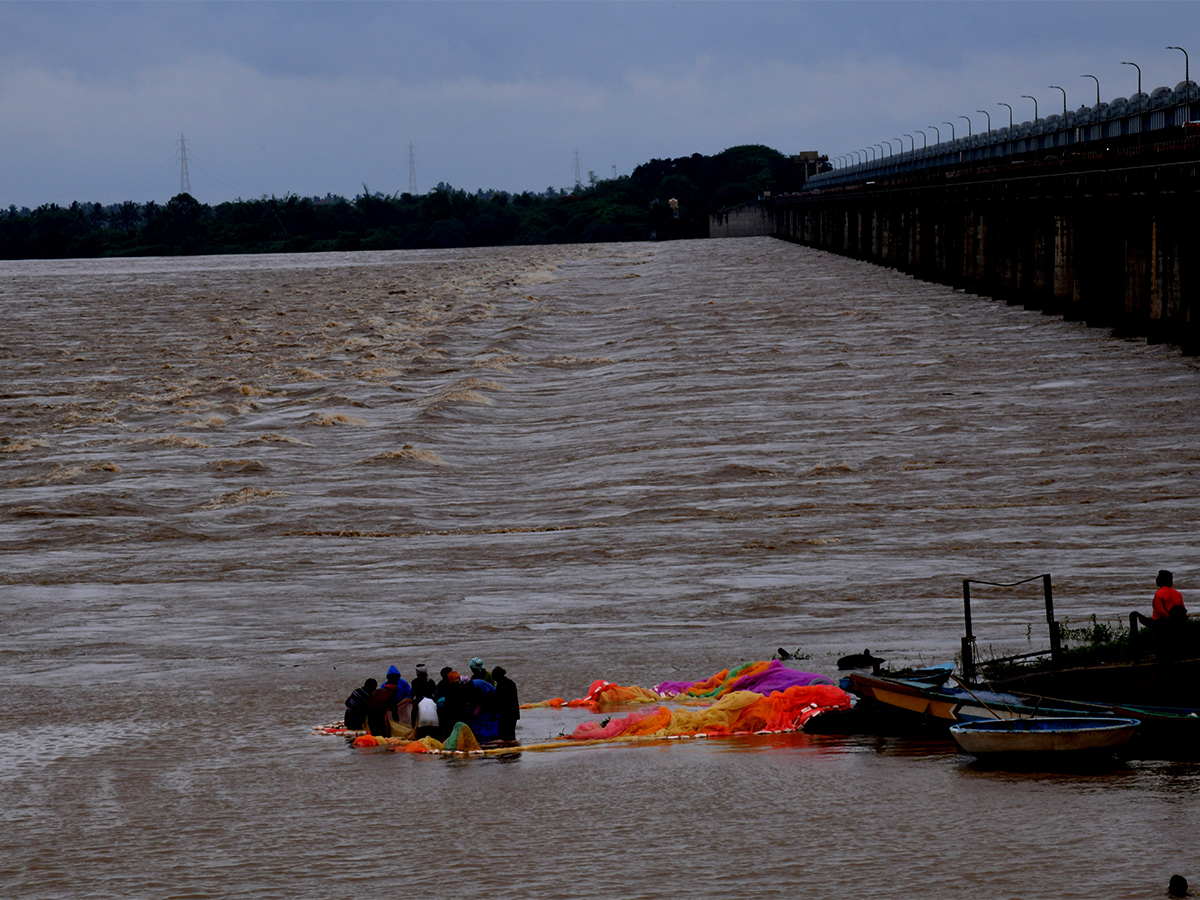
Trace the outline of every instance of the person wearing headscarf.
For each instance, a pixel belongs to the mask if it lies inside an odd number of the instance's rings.
[[[495,681],[495,702],[498,718],[498,740],[506,742],[516,742],[515,731],[516,723],[520,716],[520,712],[517,688],[514,682],[507,677],[507,672],[503,667],[497,666],[492,671]]]
[[[479,657],[475,657],[470,660],[469,665],[472,675],[472,679],[481,679],[494,687],[495,683],[492,673],[487,670]]]
[[[411,684],[411,695],[415,703],[420,699],[424,697],[434,698],[436,686],[433,680],[429,677],[425,663],[416,664],[416,674]]]
[[[385,683],[373,692],[369,700],[367,719],[369,729],[372,735],[387,737],[392,737],[388,721],[399,721],[399,703],[408,698],[410,690],[408,683],[401,678],[399,669],[392,664],[387,673]]]

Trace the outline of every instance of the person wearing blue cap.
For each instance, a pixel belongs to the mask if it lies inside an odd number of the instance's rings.
[[[399,668],[395,665],[391,665],[388,670],[386,677],[386,683],[395,685],[397,693],[397,701],[403,700],[410,697],[411,691],[409,683],[402,678]]]
[[[400,677],[400,670],[392,664],[387,673],[385,683],[372,693],[368,706],[367,723],[371,734],[377,736],[392,737],[389,721],[397,721],[399,717],[398,707],[400,702],[410,696],[410,685]]]

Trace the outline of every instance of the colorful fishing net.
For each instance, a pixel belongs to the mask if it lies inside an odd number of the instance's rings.
[[[521,705],[523,709],[546,707],[588,708],[597,711],[614,706],[644,704],[673,698],[681,702],[714,700],[732,691],[749,691],[765,695],[796,686],[824,685],[831,686],[835,683],[827,676],[790,669],[777,660],[746,663],[732,670],[724,669],[706,679],[695,681],[662,682],[652,690],[636,686],[622,686],[600,679],[593,682],[586,696],[568,701],[560,698]]]
[[[603,680],[594,681],[586,696],[568,701],[558,698],[522,707],[580,707],[598,711],[620,705],[649,704],[668,699],[683,704],[683,708],[655,707],[634,712],[624,717],[581,723],[569,737],[573,740],[603,741],[694,736],[721,736],[797,730],[814,715],[829,710],[850,708],[852,699],[826,676],[790,669],[776,660],[747,663],[732,670],[725,669],[701,681],[663,682],[651,690],[636,686],[622,686]]]
[[[661,706],[638,710],[625,717],[609,719],[603,722],[587,721],[578,726],[569,737],[574,740],[629,740],[639,738],[661,738],[703,736],[716,737],[799,730],[813,716],[828,710],[850,708],[851,698],[839,688],[830,685],[816,684],[805,686],[792,686],[766,696],[750,691],[730,691],[709,706],[698,708],[687,707],[671,708]]]
[[[662,682],[653,689],[659,696],[680,699],[714,699],[734,691],[750,691],[764,695],[796,686],[804,687],[812,685],[834,685],[833,680],[820,674],[804,672],[786,667],[778,660],[747,663],[732,670],[723,670],[701,681],[691,682]]]

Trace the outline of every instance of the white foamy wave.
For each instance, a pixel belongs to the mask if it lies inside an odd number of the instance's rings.
[[[238,446],[259,443],[286,443],[297,444],[305,446],[310,446],[312,445],[297,438],[272,432],[270,432],[238,442]]]
[[[279,497],[287,496],[285,492],[251,487],[245,487],[238,490],[223,494],[212,501],[199,507],[200,510],[213,510],[259,502]]]
[[[37,438],[5,438],[0,441],[0,453],[17,453],[26,451],[37,448],[50,448],[49,442],[43,439]]]
[[[416,448],[411,444],[405,443],[401,449],[387,451],[370,457],[362,461],[362,465],[379,462],[400,461],[413,461],[442,466],[447,465],[437,454],[431,451]]]
[[[314,413],[304,420],[304,424],[322,426],[333,426],[348,425],[360,427],[371,427],[371,423],[359,417],[341,413]]]
[[[126,445],[135,446],[171,447],[185,449],[206,449],[213,446],[192,437],[172,434],[161,436],[151,436],[128,439],[121,442]]]

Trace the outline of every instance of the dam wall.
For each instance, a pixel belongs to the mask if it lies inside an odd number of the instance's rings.
[[[772,203],[775,236],[891,267],[924,279],[1111,329],[1117,334],[1178,345],[1188,354],[1200,353],[1200,138],[1180,128],[1151,145],[1135,143],[1078,153],[1020,157],[996,166],[983,161],[884,176],[775,198]]]
[[[760,201],[744,204],[709,215],[709,237],[737,237],[768,236],[773,234],[775,226],[773,214],[769,202]]]

